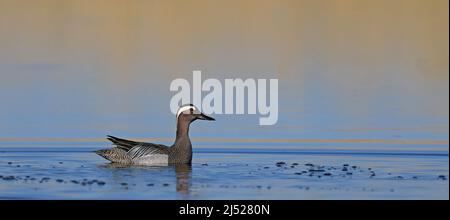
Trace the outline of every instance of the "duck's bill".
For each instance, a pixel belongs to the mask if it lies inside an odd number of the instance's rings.
[[[215,119],[202,113],[198,115],[197,118],[198,119],[202,120],[206,120],[215,121]]]

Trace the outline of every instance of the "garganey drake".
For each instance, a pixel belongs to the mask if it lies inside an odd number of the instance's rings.
[[[203,120],[215,120],[215,119],[202,113],[192,104],[188,104],[180,107],[177,112],[177,129],[175,142],[171,147],[159,144],[139,142],[123,139],[108,135],[107,139],[111,141],[116,147],[109,149],[103,149],[94,152],[115,164],[116,163],[131,165],[146,165],[150,166],[155,165],[182,164],[191,164],[192,158],[192,145],[189,136],[189,127],[190,123],[198,119]]]

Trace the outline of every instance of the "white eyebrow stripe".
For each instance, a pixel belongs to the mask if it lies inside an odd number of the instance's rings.
[[[177,113],[177,119],[181,113],[192,108],[195,110],[196,108],[193,106],[191,106],[187,105],[189,106],[184,106],[179,109]]]

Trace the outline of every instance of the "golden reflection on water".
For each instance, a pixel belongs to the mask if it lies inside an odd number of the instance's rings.
[[[159,66],[151,68],[161,70],[151,74],[186,74],[185,67],[201,65],[213,69],[218,60],[235,67],[231,70],[250,70],[252,66],[266,66],[265,72],[277,73],[280,78],[297,78],[298,74],[303,75],[306,69],[299,69],[298,60],[307,65],[311,59],[340,70],[338,75],[326,75],[344,86],[370,85],[369,79],[383,79],[382,75],[400,74],[418,79],[417,71],[427,80],[448,76],[448,0],[425,1],[421,0],[396,1],[380,0],[376,1],[342,0],[315,1],[309,0],[288,0],[278,1],[270,0],[218,1],[196,0],[192,1],[166,0],[133,1],[101,0],[82,1],[76,0],[59,1],[55,0],[27,1],[19,0],[0,0],[0,36],[1,56],[7,58],[6,64],[75,64],[88,65],[96,63],[107,83],[119,85],[118,90],[135,84],[133,75],[138,75],[136,65],[145,60]],[[227,70],[220,73],[227,74]]]

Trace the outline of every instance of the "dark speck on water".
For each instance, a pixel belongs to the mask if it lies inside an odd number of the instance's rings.
[[[13,180],[16,178],[13,176],[6,176],[2,178],[5,180]]]
[[[165,183],[162,185],[166,187],[170,185],[171,184]]]
[[[282,162],[278,162],[277,161],[276,166],[282,166],[286,164],[287,163],[280,161]]]
[[[325,170],[323,169],[310,169],[309,172],[325,172]]]
[[[154,186],[154,184],[152,183],[148,184],[146,185],[148,186]]]

